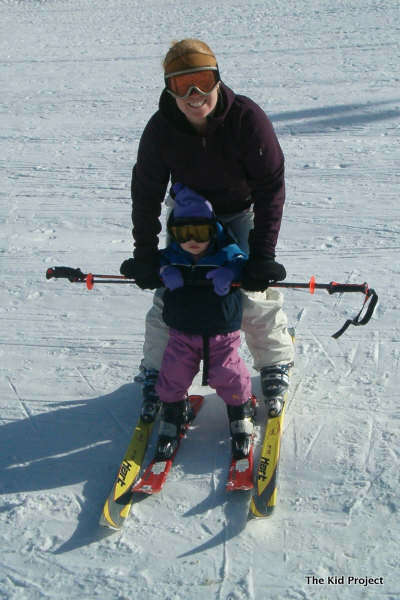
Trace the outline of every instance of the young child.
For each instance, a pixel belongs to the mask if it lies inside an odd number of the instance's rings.
[[[246,365],[239,355],[242,303],[240,289],[231,286],[232,282],[239,281],[247,256],[228,236],[216,218],[210,203],[201,196],[182,184],[175,184],[172,189],[175,194],[175,205],[167,224],[171,241],[166,249],[160,251],[160,276],[165,286],[163,317],[169,328],[169,339],[164,355],[156,387],[156,391],[162,403],[162,413],[156,454],[159,459],[167,459],[172,455],[177,446],[182,426],[192,419],[187,393],[202,359],[208,383],[226,403],[232,438],[232,452],[236,458],[246,456],[250,450],[254,411],[251,401],[251,380]]]

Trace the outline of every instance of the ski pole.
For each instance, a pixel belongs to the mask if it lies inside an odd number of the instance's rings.
[[[369,287],[367,283],[357,284],[348,284],[338,283],[333,281],[329,283],[317,283],[313,275],[308,283],[274,282],[268,287],[275,287],[301,289],[308,289],[312,295],[316,289],[321,289],[326,290],[329,294],[340,293],[362,293],[365,295],[363,304],[358,314],[352,319],[348,319],[340,330],[339,330],[331,336],[336,339],[340,337],[347,329],[351,325],[358,326],[367,324],[371,318],[373,314],[378,301],[378,296],[375,290]]]
[[[72,283],[80,282],[79,283],[85,282],[89,290],[93,289],[95,283],[135,283],[134,280],[130,280],[122,275],[109,275],[101,274],[83,273],[80,268],[74,268],[62,266],[57,266],[47,269],[46,274],[46,279],[59,278],[63,278],[67,279]]]
[[[310,293],[313,295],[316,289],[322,289],[327,290],[329,294],[340,293],[350,293],[361,292],[365,296],[363,304],[358,314],[352,319],[348,319],[340,330],[331,336],[336,339],[340,337],[347,329],[351,325],[358,326],[367,324],[371,318],[373,314],[378,301],[378,296],[375,290],[369,287],[367,283],[357,284],[346,284],[338,283],[333,281],[329,283],[316,283],[314,275],[308,283],[275,282],[268,287],[297,288],[309,289]]]
[[[331,336],[336,339],[340,337],[347,329],[351,325],[358,326],[367,324],[371,318],[373,314],[378,301],[378,296],[375,290],[369,287],[367,283],[357,284],[348,284],[338,283],[333,281],[329,283],[317,283],[313,275],[308,282],[269,282],[267,287],[301,289],[307,289],[312,295],[317,290],[326,290],[329,294],[340,293],[364,293],[364,302],[358,314],[352,319],[348,319],[340,330]],[[81,282],[85,282],[89,290],[93,289],[95,283],[106,283],[135,284],[135,280],[127,278],[122,275],[109,275],[101,274],[83,273],[80,268],[74,268],[62,266],[58,266],[47,269],[46,274],[46,279],[59,278],[67,278],[71,283]],[[213,285],[208,281],[195,283],[201,285]],[[241,283],[234,283],[232,287],[241,287]]]

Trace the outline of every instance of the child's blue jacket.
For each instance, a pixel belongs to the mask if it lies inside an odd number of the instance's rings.
[[[234,281],[239,282],[242,270],[248,256],[227,234],[220,223],[217,223],[217,237],[211,244],[206,254],[194,263],[191,254],[185,251],[173,240],[166,249],[160,251],[160,266],[170,265],[179,268],[183,275],[185,285],[173,291],[166,289],[164,295],[164,303],[163,318],[168,326],[186,333],[207,336],[213,336],[238,330],[241,326],[242,314],[242,301],[240,288],[232,288],[226,296],[219,296],[215,293],[211,281],[206,279],[206,275],[209,271],[222,266],[229,267],[234,271]]]

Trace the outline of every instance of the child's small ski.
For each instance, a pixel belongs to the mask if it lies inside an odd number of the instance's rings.
[[[253,478],[253,466],[254,462],[253,455],[253,445],[252,445],[248,456],[238,459],[231,458],[231,462],[226,487],[226,491],[249,490],[254,487]]]
[[[170,459],[166,460],[159,460],[153,459],[138,482],[132,487],[132,493],[144,493],[149,495],[159,493],[164,485],[177,453],[180,444]],[[204,399],[204,397],[200,395],[190,395],[189,400],[193,409],[195,418],[201,407]],[[180,442],[190,426],[192,421],[185,426],[185,428],[180,437]]]

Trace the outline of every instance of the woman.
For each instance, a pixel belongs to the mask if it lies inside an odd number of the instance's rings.
[[[236,94],[221,81],[216,58],[210,47],[200,40],[186,39],[172,45],[163,61],[165,88],[160,97],[159,109],[150,119],[142,134],[132,178],[132,209],[134,256],[121,264],[121,274],[135,279],[140,288],[160,288],[158,242],[161,208],[169,182],[181,182],[209,200],[218,219],[249,257],[242,279],[243,293],[243,314],[242,329],[254,361],[254,368],[261,373],[262,390],[271,416],[279,414],[283,405],[283,398],[288,386],[288,372],[293,363],[293,344],[287,328],[287,319],[282,309],[283,297],[276,289],[267,289],[269,282],[285,279],[285,268],[275,260],[275,248],[280,228],[285,196],[284,175],[284,157],[271,123],[260,107],[250,99]],[[162,319],[163,289],[158,289],[146,320],[143,366],[144,377],[142,417],[148,420],[153,420],[159,406],[155,385],[168,337],[168,329]],[[174,200],[170,195],[166,200],[172,210]]]

